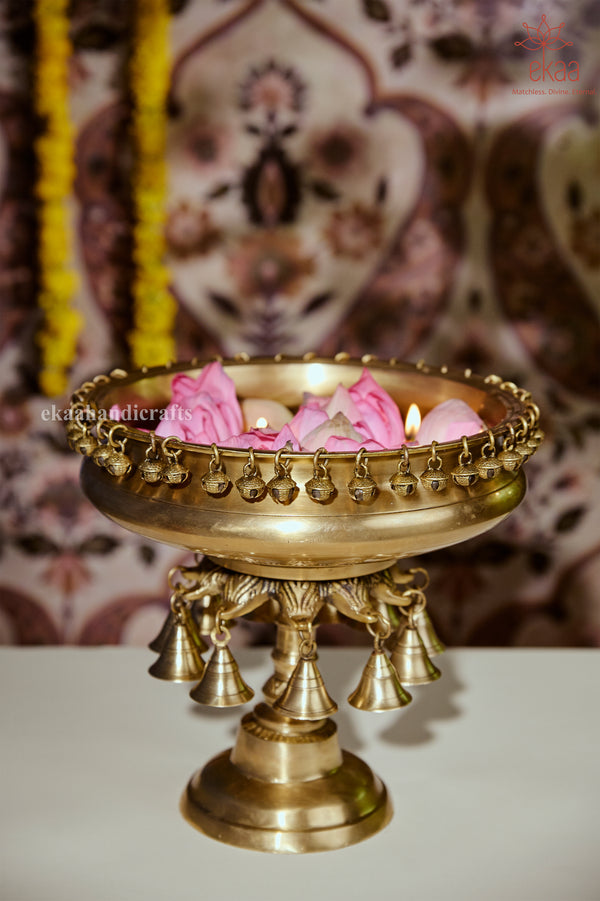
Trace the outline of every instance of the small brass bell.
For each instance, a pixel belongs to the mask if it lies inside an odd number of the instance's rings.
[[[303,657],[298,661],[285,690],[273,704],[273,709],[286,716],[305,721],[319,720],[333,714],[338,710],[337,705],[328,694],[322,677],[316,665],[316,655],[309,657]]]
[[[158,458],[155,447],[155,438],[152,436],[151,443],[146,451],[145,458],[138,468],[139,474],[144,481],[150,484],[154,484],[161,481],[165,466],[163,462]]]
[[[505,471],[513,472],[519,469],[523,461],[522,456],[513,448],[508,448],[498,453],[498,459]]]
[[[391,661],[397,672],[401,683],[410,685],[427,684],[440,678],[441,672],[430,659],[417,629],[410,619],[405,626],[400,628],[391,650]]]
[[[261,499],[265,492],[266,488],[266,484],[263,479],[256,474],[247,474],[236,480],[236,486],[240,494],[245,500],[252,501]]]
[[[183,485],[187,480],[190,474],[188,469],[176,461],[165,466],[160,475],[162,481],[172,486],[176,486]]]
[[[73,419],[67,423],[66,428],[67,442],[72,449],[75,449],[76,443],[82,436],[84,432],[81,422],[77,419]]]
[[[65,427],[67,441],[70,447],[75,449],[75,443],[84,434],[84,425],[81,418],[80,413],[85,410],[85,405],[81,402],[71,405],[69,412],[70,417]]]
[[[305,483],[305,490],[311,499],[321,503],[327,502],[336,492],[335,486],[329,475],[326,462],[320,460],[321,453],[325,453],[325,448],[319,448],[316,452],[313,459],[314,470],[313,471],[313,477]]]
[[[370,475],[367,465],[368,461],[365,457],[363,460],[364,449],[360,449],[357,455],[354,475],[348,484],[348,491],[353,500],[360,503],[371,499],[377,494],[377,483]]]
[[[357,709],[372,712],[383,712],[400,708],[409,704],[412,699],[411,695],[401,685],[397,672],[385,653],[381,648],[376,647],[371,654],[363,672],[358,686],[348,698],[348,702]]]
[[[248,451],[249,456],[247,462],[243,468],[243,475],[234,483],[243,499],[249,501],[258,501],[263,497],[266,491],[266,483],[258,474],[257,468],[254,457],[254,451],[251,446]]]
[[[201,479],[202,488],[210,495],[215,496],[219,496],[225,493],[228,489],[231,483],[222,466],[220,459],[220,453],[217,445],[212,443],[212,456],[209,462],[209,466],[208,471],[204,473]]]
[[[414,494],[418,485],[418,480],[410,471],[410,463],[407,445],[402,445],[402,457],[399,462],[396,473],[390,479],[390,487],[398,494],[402,496],[408,496]]]
[[[205,668],[197,642],[193,633],[194,628],[189,617],[180,611],[175,614],[173,626],[165,638],[157,661],[147,671],[156,678],[174,682],[193,681],[202,678]]]
[[[160,480],[173,487],[183,485],[188,479],[191,473],[188,469],[178,462],[183,449],[179,447],[168,446],[171,444],[179,445],[179,440],[173,436],[169,436],[161,442],[161,451],[167,461],[161,473]]]
[[[107,443],[103,444],[100,444],[96,447],[91,456],[95,464],[102,468],[104,468],[113,452],[113,448]]]
[[[114,450],[108,458],[105,464],[106,470],[112,475],[119,477],[127,475],[132,469],[132,464],[128,457],[121,451]]]
[[[227,629],[222,631],[228,636],[226,640],[219,640],[215,630],[211,633],[215,646],[204,675],[198,685],[190,691],[190,697],[199,704],[221,708],[238,706],[251,700],[254,696],[253,690],[244,682],[237,664],[227,645],[230,636]]]
[[[218,496],[223,495],[230,485],[230,481],[225,472],[219,469],[210,470],[201,477],[201,484],[203,488],[209,495]]]
[[[479,478],[479,472],[476,466],[470,463],[468,464],[460,465],[451,471],[451,475],[454,482],[461,487],[472,487]]]
[[[473,463],[466,436],[463,436],[462,440],[463,444],[463,450],[459,457],[458,466],[452,470],[451,475],[454,483],[462,487],[470,487],[478,481],[479,477],[479,471]]]
[[[440,467],[436,468],[429,467],[421,474],[420,478],[423,485],[426,489],[434,491],[442,491],[446,488],[448,481],[448,476],[441,468],[441,460],[440,463]]]
[[[426,470],[421,474],[420,479],[425,488],[436,492],[442,491],[446,488],[448,481],[448,476],[442,468],[442,460],[437,455],[437,442],[433,441],[431,447],[432,454],[428,461]]]
[[[328,474],[324,475],[316,474],[305,485],[305,489],[310,498],[316,501],[321,502],[329,500],[335,492],[335,487]]]
[[[480,479],[489,480],[498,475],[498,473],[502,471],[502,464],[495,455],[485,456],[483,454],[476,464]]]
[[[267,484],[267,489],[272,498],[278,503],[283,504],[287,504],[292,500],[297,489],[297,484],[287,472],[282,475],[277,475],[270,480]]]
[[[98,443],[95,438],[90,432],[87,424],[84,428],[83,434],[73,442],[75,450],[84,456],[90,456],[97,447]]]

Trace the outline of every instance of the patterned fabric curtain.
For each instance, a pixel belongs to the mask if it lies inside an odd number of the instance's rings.
[[[175,338],[178,358],[245,351],[251,354],[365,352],[501,374],[532,391],[541,406],[547,443],[528,466],[529,496],[508,521],[483,538],[429,556],[431,609],[444,642],[465,645],[600,645],[600,515],[598,469],[600,442],[600,187],[597,74],[600,4],[595,0],[456,2],[418,0],[172,0],[169,39],[172,58],[167,101],[167,180],[164,227],[170,293],[176,301]],[[184,555],[125,532],[97,514],[78,488],[79,459],[67,450],[61,414],[69,394],[48,399],[39,395],[35,336],[40,324],[35,143],[43,124],[34,112],[36,37],[32,3],[7,0],[3,5],[0,63],[0,364],[1,476],[0,640],[6,643],[145,643],[155,634],[167,608],[166,571]],[[116,365],[128,365],[132,312],[134,222],[131,58],[137,5],[116,0],[75,0],[70,5],[69,103],[74,133],[75,181],[71,205],[78,287],[74,302],[84,321],[70,386]],[[261,632],[244,625],[233,634],[237,643],[261,641]],[[354,642],[354,632],[337,633],[336,640]]]

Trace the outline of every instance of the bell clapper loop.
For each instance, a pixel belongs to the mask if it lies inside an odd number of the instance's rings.
[[[374,646],[375,650],[383,650],[383,644],[385,641],[391,634],[391,624],[389,620],[381,614],[378,614],[377,618],[373,623],[367,622],[365,627],[374,640]]]
[[[210,633],[210,638],[216,648],[226,648],[231,638],[231,633],[224,621],[222,613],[221,611],[217,613],[214,626]]]

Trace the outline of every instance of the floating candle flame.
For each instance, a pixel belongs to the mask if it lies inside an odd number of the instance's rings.
[[[405,424],[405,432],[407,441],[412,441],[415,439],[421,424],[421,416],[419,408],[416,403],[411,403],[407,413]]]
[[[279,402],[264,398],[247,398],[241,401],[241,407],[244,423],[246,429],[256,428],[261,429],[267,428],[278,431],[293,417],[292,411]]]

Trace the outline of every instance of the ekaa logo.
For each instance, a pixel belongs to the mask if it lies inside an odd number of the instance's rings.
[[[579,80],[579,63],[575,60],[570,60],[567,65],[564,60],[555,60],[546,61],[546,50],[552,50],[561,49],[568,46],[573,46],[573,42],[567,41],[561,38],[560,34],[565,23],[553,27],[549,26],[545,15],[542,15],[538,28],[522,23],[527,33],[527,38],[519,42],[515,42],[515,46],[519,46],[531,51],[542,50],[542,59],[530,61],[529,76],[531,81],[573,82]]]

